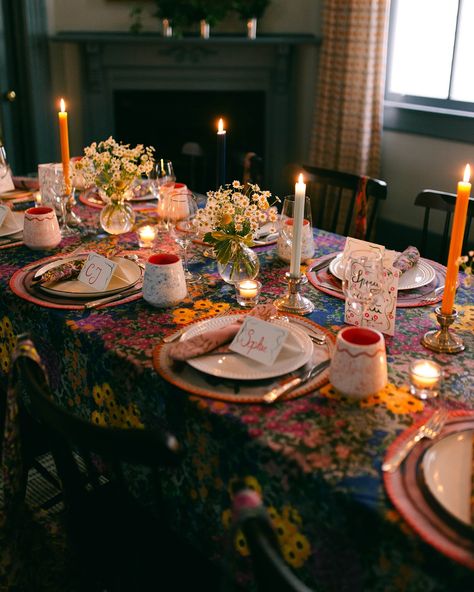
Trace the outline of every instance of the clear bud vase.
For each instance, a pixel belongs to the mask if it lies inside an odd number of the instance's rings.
[[[260,266],[258,256],[253,250],[240,242],[235,241],[232,246],[232,253],[229,260],[224,264],[217,259],[217,266],[219,274],[226,283],[233,284],[236,282],[247,279],[254,279],[258,274]]]
[[[108,204],[101,210],[100,219],[101,226],[107,233],[115,235],[122,234],[130,231],[132,228],[135,221],[135,213],[130,203],[122,196],[112,196],[110,199]]]
[[[253,17],[247,20],[247,37],[250,39],[256,39],[257,33],[257,18]]]
[[[168,37],[169,38],[173,36],[173,29],[172,27],[169,19],[162,19],[162,33],[164,37]]]
[[[204,39],[209,39],[210,33],[210,24],[204,19],[200,21],[200,37]]]

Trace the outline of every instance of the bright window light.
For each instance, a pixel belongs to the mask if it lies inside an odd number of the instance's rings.
[[[389,84],[389,91],[394,93],[443,99],[448,99],[458,6],[458,0],[398,0],[395,16],[392,56]],[[472,61],[469,65],[467,53],[465,60],[460,62],[459,71],[471,68],[470,82],[472,86]],[[466,23],[466,41],[471,49],[469,54],[472,59],[473,43],[471,26],[471,39],[467,39],[468,35],[468,27]],[[463,82],[459,82],[459,93],[464,94]],[[471,15],[474,3],[469,0]],[[464,78],[461,73],[458,78]]]
[[[451,93],[451,98],[459,101],[474,102],[474,71],[473,67],[474,49],[474,37],[472,31],[474,23],[474,2],[470,0],[461,3],[461,9],[458,28],[457,39]]]

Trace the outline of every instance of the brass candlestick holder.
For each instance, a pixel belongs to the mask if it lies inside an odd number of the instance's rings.
[[[310,300],[301,294],[301,287],[308,281],[305,275],[301,275],[298,277],[291,276],[290,273],[286,272],[285,277],[288,283],[288,293],[274,302],[275,306],[279,311],[302,315],[309,314],[314,310],[314,306]]]
[[[449,328],[457,318],[458,314],[454,308],[451,314],[445,314],[441,312],[441,307],[437,307],[435,310],[437,320],[441,328],[428,331],[423,337],[420,344],[438,353],[448,353],[452,354],[462,352],[465,348],[462,339],[453,332],[448,330]]]

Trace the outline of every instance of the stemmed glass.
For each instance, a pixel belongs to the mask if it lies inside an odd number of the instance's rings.
[[[183,250],[183,265],[185,278],[188,283],[195,283],[201,279],[201,275],[188,270],[188,263],[187,250],[193,239],[197,237],[198,233],[198,228],[194,223],[194,219],[198,211],[198,207],[196,199],[193,193],[189,191],[180,191],[178,192],[173,192],[169,195],[167,211],[168,215],[168,225],[172,237],[175,241]]]
[[[167,221],[167,194],[174,186],[176,178],[171,160],[158,159],[149,174],[151,192],[157,200],[157,209],[158,217],[157,232],[165,232],[168,230]]]
[[[354,250],[349,256],[344,266],[342,282],[342,288],[350,308],[356,318],[360,318],[360,325],[362,327],[368,316],[367,310],[369,305],[373,303],[377,296],[382,291],[383,279],[383,271],[382,254],[378,251],[374,251]]]
[[[291,247],[293,234],[293,224],[295,200],[294,195],[289,195],[284,198],[284,200],[280,217],[280,231],[288,246]],[[312,226],[311,203],[309,197],[305,197],[304,214],[304,224],[310,232],[309,233],[312,237]]]
[[[62,166],[55,166],[53,171],[51,187],[52,192],[57,202],[59,203],[61,212],[61,222],[60,229],[63,237],[72,236],[78,234],[79,231],[68,226],[67,217],[67,208],[68,202],[74,193],[74,188],[72,187],[67,188],[65,183]]]
[[[0,179],[2,179],[6,177],[10,169],[9,165],[7,160],[6,153],[4,146],[0,144]]]

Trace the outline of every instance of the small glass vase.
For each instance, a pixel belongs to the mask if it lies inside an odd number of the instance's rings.
[[[135,219],[135,213],[130,203],[122,196],[113,196],[109,199],[109,203],[101,210],[100,217],[101,226],[107,233],[115,235],[122,234],[130,231],[134,225]]]
[[[221,277],[226,283],[233,284],[236,282],[247,279],[254,279],[258,274],[260,265],[258,255],[249,247],[239,242],[234,242],[232,248],[232,254],[229,260],[226,264],[217,261],[218,272]]]

